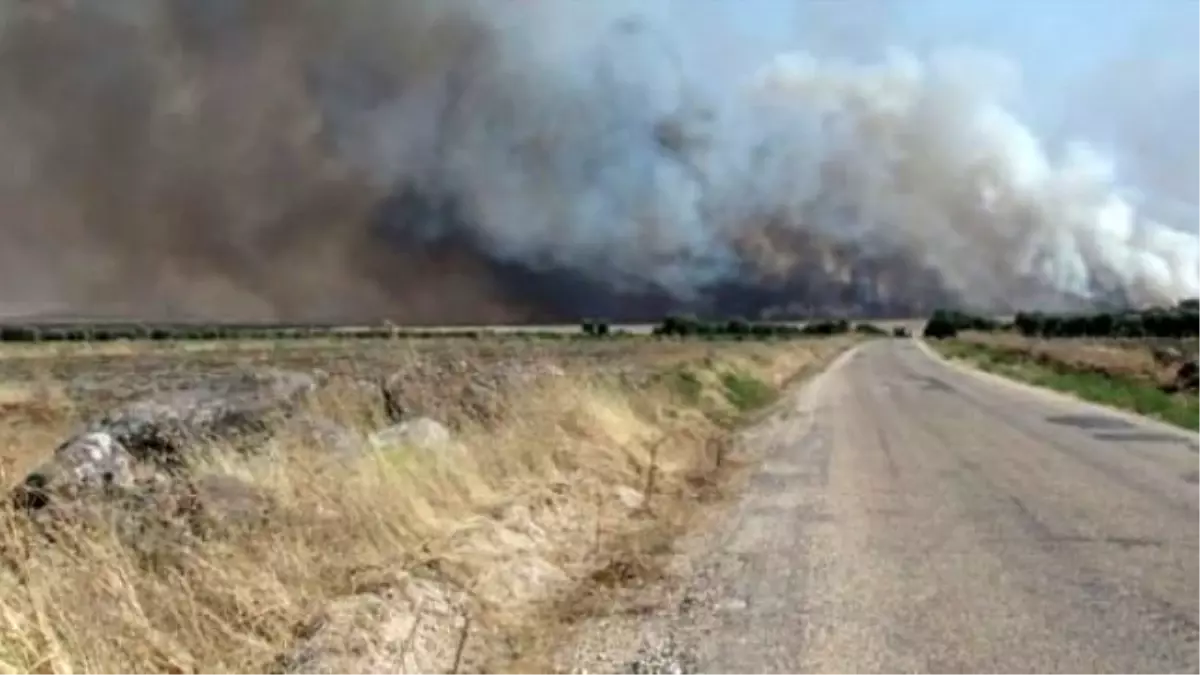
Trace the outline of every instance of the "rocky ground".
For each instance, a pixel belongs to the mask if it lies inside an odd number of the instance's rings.
[[[10,499],[0,532],[0,630],[0,664],[14,669],[113,670],[440,671],[492,667],[542,649],[520,636],[577,584],[622,562],[628,542],[661,539],[676,510],[705,492],[701,471],[714,469],[713,446],[759,388],[768,390],[844,348],[844,342],[817,340],[792,344],[707,344],[634,340],[599,342],[513,339],[456,342],[376,342],[198,350],[148,346],[125,353],[23,354],[0,360],[7,386],[0,401]]]

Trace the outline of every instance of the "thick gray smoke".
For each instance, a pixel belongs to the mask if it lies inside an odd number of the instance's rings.
[[[925,62],[900,52],[879,63],[834,62],[792,52],[742,71],[692,59],[665,18],[618,3],[448,0],[364,2],[189,0],[41,1],[0,4],[0,143],[5,159],[0,176],[0,309],[67,313],[295,319],[389,318],[433,322],[559,319],[594,313],[633,318],[676,308],[756,314],[771,310],[904,314],[951,302],[994,310],[1085,302],[1155,302],[1196,294],[1200,274],[1194,212],[1147,219],[1100,154],[1079,143],[1056,158],[1002,104],[1012,74],[993,60],[958,52]],[[729,34],[713,42],[717,51],[754,37]]]

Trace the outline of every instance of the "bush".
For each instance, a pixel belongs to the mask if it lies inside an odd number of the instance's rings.
[[[936,310],[926,324],[923,331],[923,337],[934,339],[943,339],[956,337],[959,329],[956,320],[957,317],[952,313],[941,310]]]
[[[923,336],[938,339],[955,337],[959,331],[995,332],[1006,328],[1002,323],[988,317],[968,313],[958,310],[936,309],[927,321],[923,331]],[[1029,317],[1018,316],[1013,325],[1017,326]]]
[[[725,325],[725,333],[736,336],[743,336],[750,335],[753,328],[749,322],[739,317],[729,320]]]
[[[669,315],[653,330],[656,335],[685,337],[699,333],[700,323],[695,317],[675,315]]]
[[[893,337],[900,338],[907,338],[911,336],[908,328],[904,326],[897,326],[893,328],[892,333]]]
[[[603,337],[610,334],[610,326],[607,321],[598,319],[586,319],[582,322],[581,329],[583,334],[588,336],[599,337]]]
[[[703,321],[692,316],[668,315],[651,331],[654,335],[672,337],[698,337],[704,339],[772,339],[812,334],[812,330],[807,327],[803,329],[792,325],[783,323],[751,322],[741,318],[713,321]],[[848,323],[842,322],[821,322],[827,335],[836,332],[846,332],[849,328]]]
[[[1179,338],[1196,336],[1200,330],[1200,312],[1188,308],[1183,302],[1176,308],[1152,308],[1140,311],[1129,311],[1117,314],[1106,312],[1065,314],[1019,313],[1014,320],[1014,326],[1023,336],[1053,338],[1092,337],[1114,337],[1135,338],[1152,337]]]
[[[887,331],[873,324],[867,323],[857,323],[854,328],[855,332],[864,335],[869,335],[880,336],[887,335]]]
[[[808,323],[801,329],[803,333],[810,335],[831,335],[844,334],[850,331],[850,323],[844,319],[830,320]]]
[[[11,342],[31,342],[39,340],[40,336],[38,329],[27,326],[17,326],[7,325],[0,327],[0,341]]]
[[[725,373],[721,378],[727,400],[740,411],[747,411],[762,407],[773,401],[776,396],[776,390],[767,383],[750,375],[739,373]]]

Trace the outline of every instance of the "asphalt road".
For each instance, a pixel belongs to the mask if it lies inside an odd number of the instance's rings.
[[[934,359],[915,341],[879,340],[848,354],[791,401],[791,414],[758,434],[767,448],[764,463],[723,526],[716,529],[698,560],[677,615],[651,631],[668,631],[698,672],[1197,672],[1198,552],[1197,446],[1195,437],[1154,423],[979,374]]]

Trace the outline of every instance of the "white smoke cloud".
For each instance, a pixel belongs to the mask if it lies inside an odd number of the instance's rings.
[[[1150,219],[1126,197],[1113,161],[1080,140],[1055,153],[1006,106],[1021,90],[1021,73],[1000,55],[961,49],[936,53],[928,59],[897,49],[875,64],[826,59],[802,52],[784,53],[735,80],[713,81],[673,39],[680,31],[662,17],[636,11],[624,18],[608,7],[573,15],[554,3],[528,3],[521,12],[484,12],[498,46],[486,62],[476,62],[455,116],[430,119],[429,90],[415,88],[372,112],[364,156],[386,183],[434,171],[438,185],[463,198],[475,235],[501,257],[528,264],[576,269],[621,287],[660,287],[685,297],[706,285],[746,274],[737,249],[768,213],[777,227],[809,235],[803,244],[849,244],[862,259],[897,255],[938,272],[946,287],[970,304],[1003,308],[1035,301],[1049,290],[1096,299],[1116,291],[1138,302],[1165,301],[1196,294],[1200,285],[1195,227]],[[758,250],[759,263],[787,276],[787,266],[812,264],[777,239]],[[427,148],[431,136],[450,144],[437,151]],[[431,135],[427,125],[445,125]]]
[[[1028,273],[1062,291],[1089,296],[1103,278],[1116,279],[1148,300],[1196,295],[1198,288],[1198,236],[1145,217],[1121,193],[1113,162],[1083,142],[1072,143],[1062,157],[1050,157],[1033,132],[998,104],[1016,77],[1000,60],[947,58],[923,64],[911,55],[898,54],[880,65],[823,64],[802,54],[782,56],[758,74],[757,84],[772,101],[802,115],[818,111],[848,133],[839,136],[836,149],[811,158],[816,163],[832,162],[855,175],[850,185],[827,183],[803,191],[828,198],[828,192],[845,192],[869,214],[874,228],[860,236],[888,238],[893,244],[923,252],[965,297],[985,301],[1014,292]],[[837,230],[846,224],[834,222],[804,224]]]

